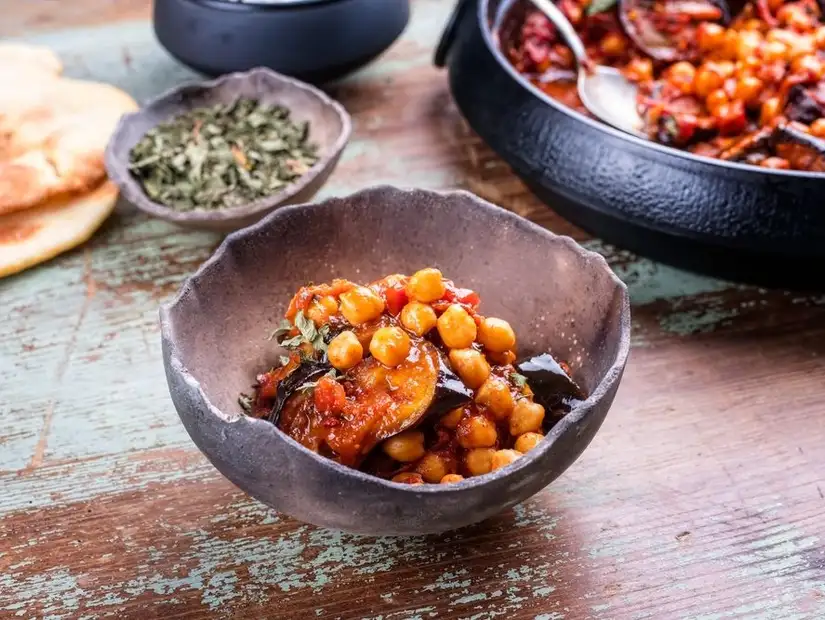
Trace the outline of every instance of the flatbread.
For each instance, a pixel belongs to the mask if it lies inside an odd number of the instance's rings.
[[[112,181],[106,181],[85,195],[71,197],[65,196],[48,201],[41,205],[11,214],[0,215],[0,277],[8,276],[50,259],[86,241],[112,213],[118,197],[118,188]]]
[[[43,79],[41,75],[34,75],[18,88],[5,90],[0,96],[0,215],[32,207],[43,201],[67,192],[80,193],[88,191],[102,182],[106,174],[103,159],[105,149],[121,115],[137,110],[137,103],[125,92],[106,84],[63,78]]]
[[[60,59],[53,51],[46,47],[20,43],[1,42],[0,47],[0,70],[32,72],[36,71],[57,77],[63,72],[63,65]]]

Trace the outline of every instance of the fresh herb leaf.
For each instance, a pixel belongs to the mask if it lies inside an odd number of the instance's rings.
[[[300,346],[304,342],[304,338],[300,333],[298,335],[280,342],[281,346],[288,348],[295,348]]]
[[[318,332],[312,320],[305,316],[301,309],[296,315],[295,320],[295,326],[296,326],[306,342],[313,343],[318,336]]]
[[[282,336],[288,334],[292,330],[293,326],[291,322],[286,319],[283,319],[278,328],[277,328],[269,335],[269,340],[280,338]]]
[[[253,398],[245,393],[241,393],[238,398],[238,402],[242,409],[248,414],[252,413],[253,403]]]
[[[509,376],[511,382],[516,386],[520,388],[524,388],[527,383],[527,378],[519,373],[513,372]]]
[[[279,356],[279,360],[281,364],[281,366],[286,366],[290,361],[290,357],[286,356]]]
[[[593,0],[586,10],[586,15],[593,15],[599,13],[605,12],[612,8],[617,4],[617,0]]]

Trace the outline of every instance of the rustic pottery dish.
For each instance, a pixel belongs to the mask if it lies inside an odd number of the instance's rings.
[[[765,285],[825,289],[825,274],[810,270],[810,265],[825,260],[825,211],[820,207],[825,181],[823,173],[775,170],[698,156],[629,135],[576,112],[541,92],[520,75],[502,55],[491,27],[501,7],[511,4],[500,0],[460,0],[448,24],[435,56],[436,65],[448,67],[451,94],[470,125],[515,171],[538,197],[570,221],[604,240],[658,260],[712,275]]]
[[[223,0],[165,0],[154,3],[153,16],[154,30],[159,41],[171,55],[197,71],[213,76],[265,66],[284,74],[314,83],[327,82],[351,73],[379,56],[401,35],[409,20],[409,0],[246,0],[242,2]]]
[[[283,208],[250,227],[229,235],[213,256],[183,286],[175,299],[160,309],[163,355],[172,400],[192,440],[222,474],[255,498],[302,521],[351,532],[376,535],[410,535],[444,531],[479,522],[534,495],[566,470],[589,444],[604,419],[616,393],[629,351],[630,314],[627,291],[601,256],[463,191],[446,193],[379,187],[317,204]],[[254,382],[257,371],[274,364],[282,351],[266,338],[279,323],[291,294],[306,281],[325,281],[338,276],[368,281],[387,273],[410,272],[424,265],[435,265],[481,295],[486,310],[509,321],[520,334],[519,357],[547,351],[571,361],[574,377],[591,396],[554,426],[543,443],[503,469],[452,485],[411,486],[385,480],[338,464],[304,448],[268,422],[243,415],[236,398]]]
[[[107,147],[105,161],[108,174],[119,186],[123,196],[141,210],[153,216],[187,227],[223,231],[235,230],[253,223],[280,206],[308,201],[321,188],[335,168],[351,133],[351,119],[343,107],[314,87],[264,68],[257,68],[245,73],[228,74],[213,81],[180,86],[147,103],[142,109],[121,119]],[[259,200],[235,207],[216,210],[179,211],[151,200],[128,168],[130,151],[146,132],[160,123],[195,108],[233,101],[240,97],[249,97],[268,103],[280,104],[290,109],[295,119],[310,122],[310,139],[319,145],[320,160],[299,179],[278,192]]]

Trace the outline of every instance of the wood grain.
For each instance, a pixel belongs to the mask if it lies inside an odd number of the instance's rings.
[[[442,536],[380,539],[344,535],[300,524],[251,500],[220,476],[193,446],[177,418],[168,395],[160,355],[157,308],[216,247],[219,236],[185,231],[145,217],[124,205],[89,244],[19,276],[0,281],[0,299],[11,314],[0,336],[0,618],[202,618],[221,617],[410,619],[414,618],[657,619],[813,619],[825,617],[825,551],[822,520],[825,515],[825,359],[825,297],[739,286],[678,271],[589,239],[535,200],[497,157],[470,132],[451,102],[443,74],[430,66],[430,53],[451,6],[442,0],[415,0],[412,23],[401,40],[371,67],[330,90],[354,114],[355,133],[341,164],[321,196],[344,194],[371,183],[465,188],[602,252],[628,285],[634,302],[633,351],[616,403],[591,447],[560,480],[522,505],[487,522]],[[192,76],[158,49],[146,22],[118,22],[121,17],[148,10],[144,1],[106,3],[96,19],[93,2],[42,2],[18,3],[3,16],[26,29],[27,39],[57,48],[72,75],[90,76],[122,86],[142,101]],[[53,27],[85,26],[32,35],[32,14],[48,6]]]

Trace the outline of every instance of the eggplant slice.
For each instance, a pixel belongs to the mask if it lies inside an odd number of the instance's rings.
[[[561,408],[565,414],[569,412],[575,402],[585,400],[586,396],[584,391],[564,370],[554,357],[548,353],[543,353],[516,364],[517,372],[527,378],[528,384],[533,392],[535,401],[541,403],[548,411],[557,411]]]
[[[794,126],[794,123],[778,126],[772,135],[773,147],[777,155],[787,160],[793,169],[817,172],[825,172],[825,141],[810,135],[803,130]]]
[[[347,393],[347,403],[343,411],[331,417],[316,411],[305,387],[331,370],[327,363],[306,360],[279,385],[276,401],[269,419],[279,424],[279,428],[306,447],[349,466],[356,466],[379,442],[412,427],[429,415],[438,416],[472,400],[473,394],[447,365],[436,347],[426,340],[416,340],[407,359],[396,368],[389,368],[369,356],[340,379]]]
[[[644,52],[655,60],[670,62],[685,60],[697,60],[699,53],[695,33],[695,27],[686,27],[685,22],[698,25],[703,20],[727,25],[731,18],[730,10],[725,0],[620,0],[618,9],[619,19],[627,36]]]
[[[806,124],[810,124],[819,119],[825,117],[825,83],[819,82],[815,84],[797,84],[789,89],[785,110],[785,114],[790,120]]]

